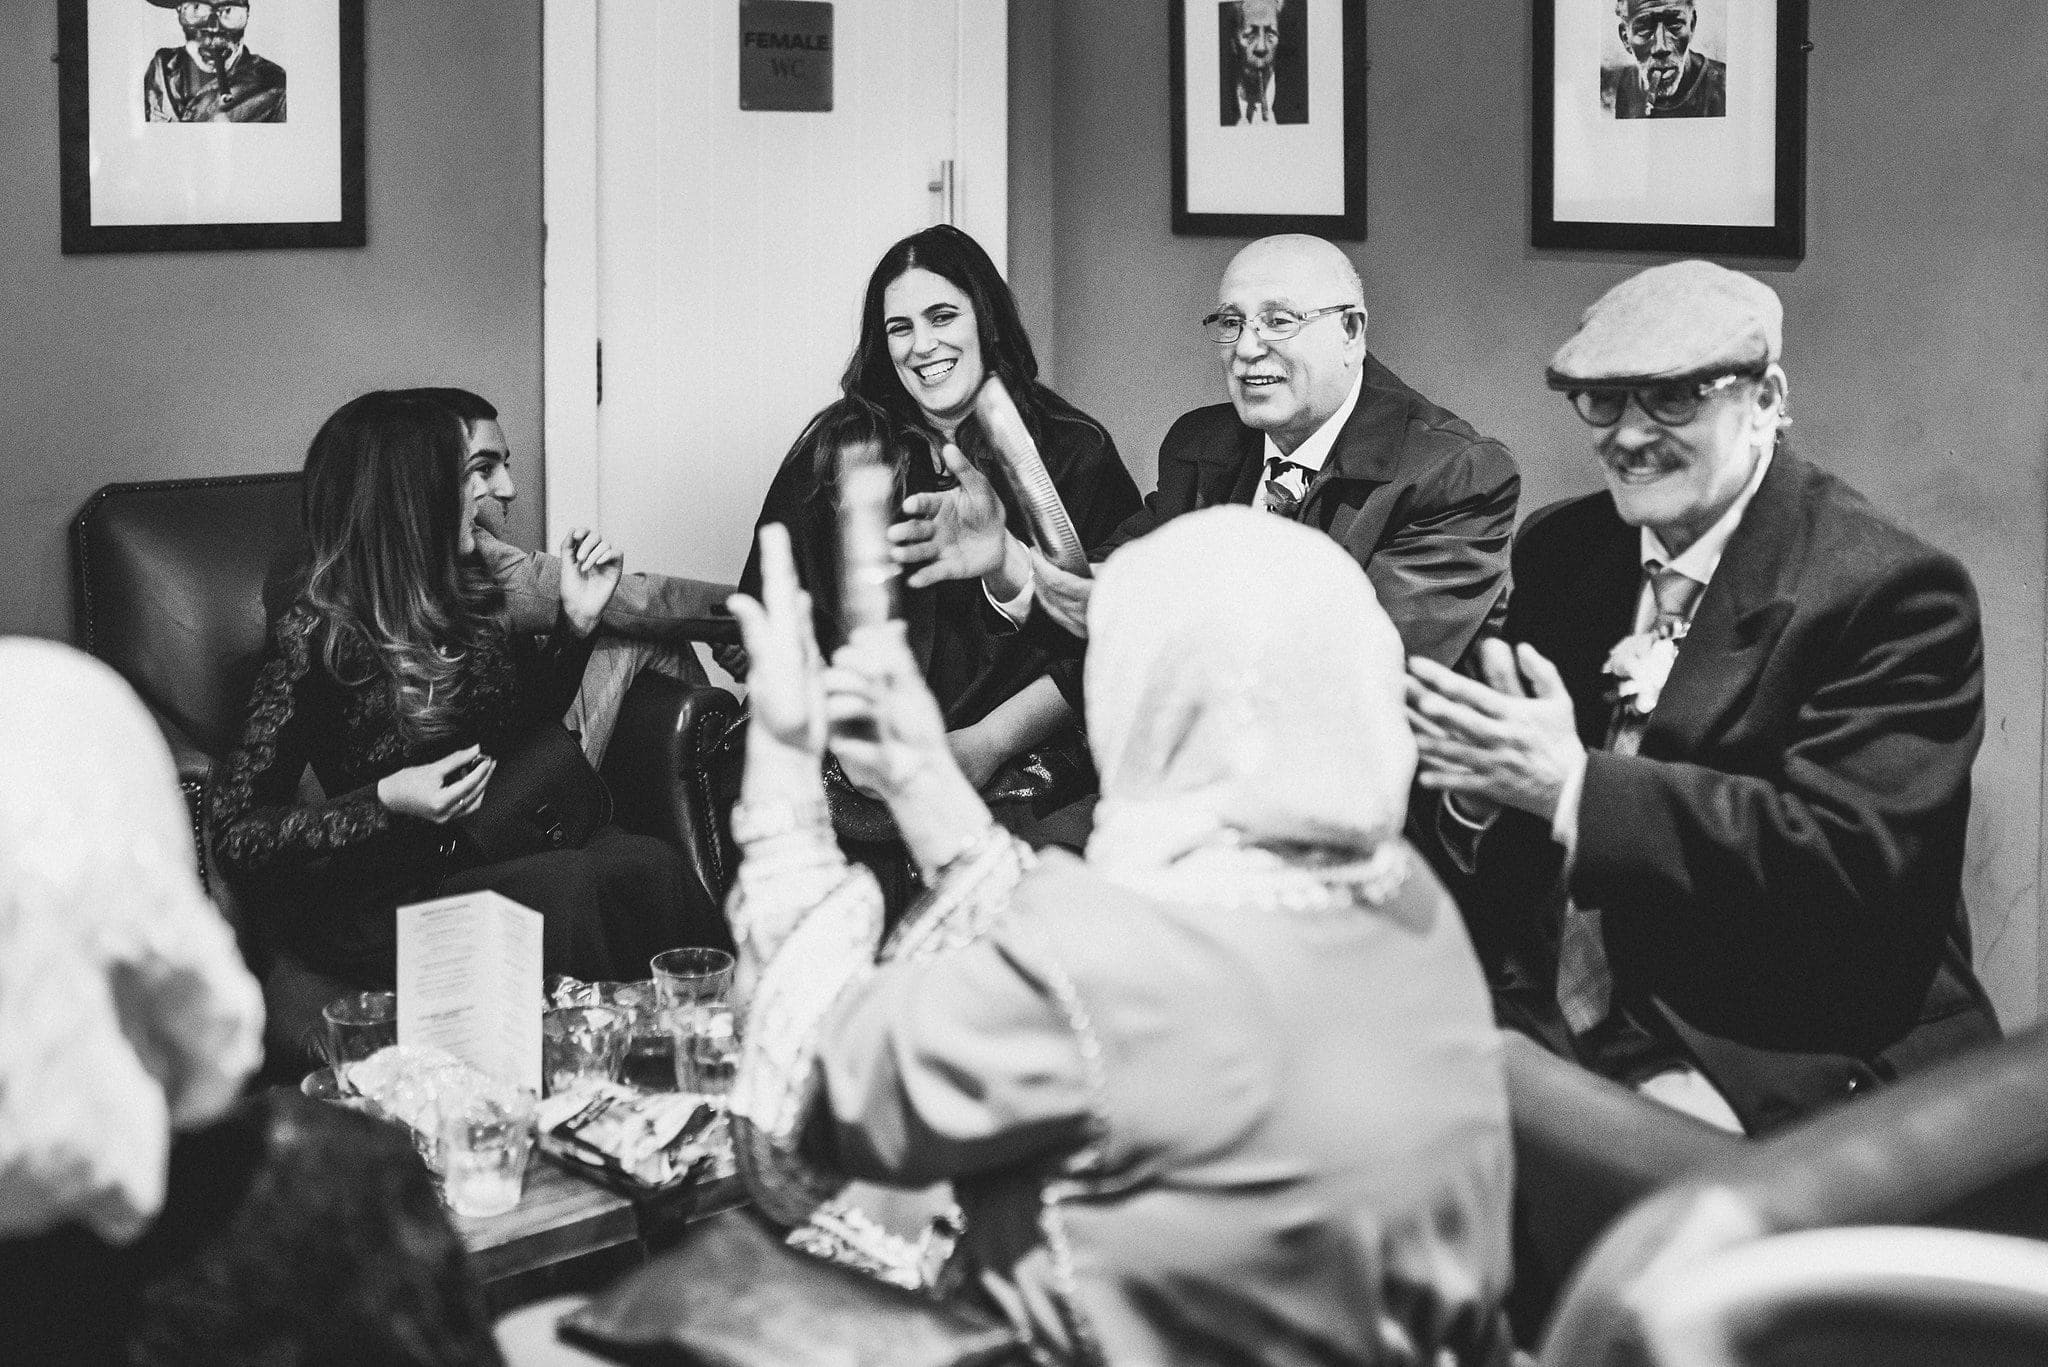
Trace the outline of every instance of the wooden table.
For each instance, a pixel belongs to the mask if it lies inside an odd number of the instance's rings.
[[[636,1202],[567,1171],[536,1153],[530,1161],[519,1206],[501,1215],[477,1218],[449,1216],[470,1255],[472,1267],[496,1313],[546,1294],[595,1285],[627,1267],[637,1266],[666,1242],[663,1231],[677,1231],[690,1222],[744,1202],[744,1189],[737,1177],[713,1179],[672,1194]]]

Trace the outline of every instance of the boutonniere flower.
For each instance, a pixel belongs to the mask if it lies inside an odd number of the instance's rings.
[[[1618,677],[1619,682],[1614,695],[1617,700],[1625,700],[1634,716],[1647,717],[1655,708],[1678,654],[1678,640],[1646,631],[1626,636],[1612,649],[1602,671]]]

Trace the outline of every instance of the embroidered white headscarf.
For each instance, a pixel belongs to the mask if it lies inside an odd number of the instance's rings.
[[[192,834],[165,742],[133,692],[108,667],[56,642],[0,638],[0,1238],[28,1236],[75,1220],[115,1243],[135,1238],[162,1206],[171,1128],[207,1123],[226,1109],[260,1059],[263,1006],[259,988],[244,967],[230,931],[197,882]]]
[[[1282,518],[1234,505],[1189,513],[1119,551],[1101,567],[1089,610],[1089,645],[1084,674],[1088,732],[1103,791],[1087,853],[1089,865],[1119,881],[1157,889],[1162,874],[1201,850],[1277,849],[1351,862],[1368,860],[1400,832],[1415,764],[1415,748],[1403,708],[1403,651],[1397,634],[1360,567],[1328,537]]]

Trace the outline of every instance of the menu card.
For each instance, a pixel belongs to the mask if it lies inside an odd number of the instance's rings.
[[[437,1046],[505,1084],[541,1091],[542,914],[487,889],[397,908],[397,972],[399,1044]]]

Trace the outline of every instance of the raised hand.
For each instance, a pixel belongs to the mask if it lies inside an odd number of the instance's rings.
[[[911,495],[903,503],[904,518],[890,527],[891,559],[899,565],[922,565],[905,582],[915,590],[941,581],[982,578],[1003,568],[1011,539],[1006,531],[1003,506],[990,480],[950,441],[942,448],[941,458],[958,483],[953,489]]]
[[[1527,643],[1508,650],[1504,644],[1481,654],[1481,664],[1493,685],[1473,681],[1424,658],[1411,658],[1407,686],[1408,717],[1416,737],[1420,766],[1417,780],[1425,788],[1514,807],[1551,821],[1568,779],[1585,764],[1585,748],[1578,737],[1572,701],[1554,666]]]
[[[860,628],[836,654],[825,676],[826,707],[831,726],[831,746],[852,783],[891,801],[916,779],[936,769],[958,773],[944,720],[908,646],[902,622],[889,622],[876,627]]]
[[[1034,595],[1046,614],[1072,635],[1084,639],[1088,637],[1087,614],[1094,581],[1090,578],[1074,574],[1055,565],[1035,548],[1028,552],[1034,578]]]
[[[560,550],[561,576],[560,594],[562,607],[572,627],[579,636],[587,636],[595,627],[618,584],[623,568],[623,553],[597,533],[585,528],[573,528],[565,537]]]
[[[751,777],[759,754],[765,763],[776,751],[802,763],[814,781],[824,748],[826,717],[822,664],[813,631],[810,595],[800,587],[786,527],[773,523],[759,532],[762,601],[737,593],[727,603],[738,620],[749,665],[747,677],[752,726],[748,744],[748,769]]]
[[[857,629],[826,672],[827,711],[832,723],[831,748],[851,781],[887,801],[910,853],[929,879],[990,827],[988,810],[956,763],[940,709],[923,680],[899,621]]]
[[[440,824],[472,815],[481,804],[489,780],[498,762],[481,756],[480,747],[473,745],[435,761],[398,770],[379,780],[376,789],[379,800],[394,813]]]

